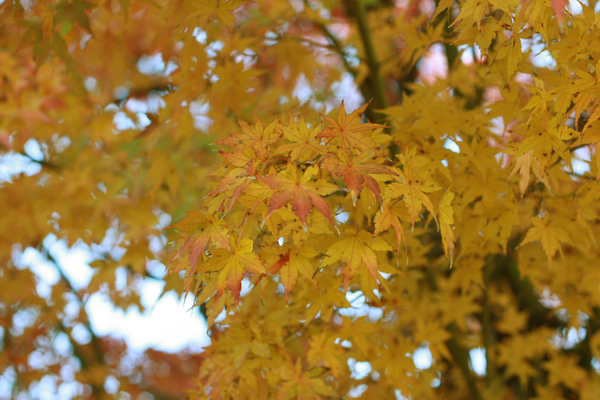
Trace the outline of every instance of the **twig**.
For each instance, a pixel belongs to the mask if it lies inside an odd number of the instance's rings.
[[[343,46],[340,42],[329,30],[324,24],[317,23],[317,25],[323,32],[327,38],[331,43],[331,47],[339,54],[346,69],[353,77],[356,77],[357,73],[356,69],[351,66],[348,61]]]
[[[339,40],[332,34],[325,24],[323,24],[317,21],[313,21],[319,28],[331,43],[331,46],[327,46],[329,47],[337,52],[341,57],[345,67],[348,72],[354,77],[357,75],[357,71],[350,65],[347,59],[343,46]],[[308,0],[303,0],[306,7],[310,8],[310,5],[308,4]]]

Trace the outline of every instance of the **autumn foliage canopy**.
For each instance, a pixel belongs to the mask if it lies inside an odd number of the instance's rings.
[[[0,3],[0,166],[11,166],[0,184],[0,390],[14,398],[89,398],[292,399],[599,399],[600,391],[600,51],[600,3],[557,0],[347,0],[343,1],[133,0],[5,0]],[[156,271],[160,261],[166,270],[164,289],[191,299],[206,318],[211,344],[200,354],[169,355],[150,350],[132,362],[123,343],[95,335],[85,304],[99,292],[119,308],[140,307],[140,281],[163,279]],[[47,245],[48,237],[89,249],[95,274],[88,286],[76,289]],[[29,248],[59,271],[56,280],[41,286],[39,273],[22,259]]]

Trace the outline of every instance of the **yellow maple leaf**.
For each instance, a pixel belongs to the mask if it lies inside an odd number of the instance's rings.
[[[302,363],[302,359],[298,358],[293,369],[287,365],[276,368],[275,371],[284,382],[281,386],[277,395],[277,400],[285,400],[294,398],[301,399],[321,399],[321,395],[334,397],[338,395],[332,387],[326,384],[322,376],[328,370],[321,367],[312,368],[303,372]]]
[[[202,268],[200,272],[213,272],[218,271],[219,275],[217,281],[217,297],[222,295],[225,289],[229,290],[238,303],[241,289],[241,282],[247,272],[255,274],[265,273],[265,270],[257,254],[253,253],[253,240],[247,239],[241,240],[238,245],[232,236],[230,242],[232,250],[218,249],[211,252],[211,257]]]
[[[531,177],[530,172],[533,171],[537,178],[547,186],[551,190],[546,174],[533,154],[533,150],[531,150],[517,157],[515,163],[513,170],[509,176],[509,180],[518,170],[521,177],[519,181],[520,193],[522,198],[529,184]]]
[[[373,250],[380,251],[387,251],[392,249],[384,240],[378,237],[374,238],[371,234],[364,230],[357,233],[347,230],[344,235],[343,239],[333,244],[326,252],[327,256],[322,263],[324,266],[332,264],[337,261],[341,262],[342,271],[344,278],[344,288],[346,291],[350,281],[360,266],[364,265],[370,273],[374,280],[377,282],[377,269],[378,265],[376,255]]]
[[[381,208],[376,215],[374,220],[375,226],[374,236],[376,236],[380,233],[387,230],[391,227],[393,227],[395,231],[397,239],[397,247],[398,255],[400,252],[400,247],[401,241],[404,245],[404,247],[407,254],[407,264],[408,262],[408,252],[404,230],[401,224],[402,217],[407,216],[404,218],[408,219],[409,217],[406,211],[406,207],[402,203],[396,204],[389,200],[385,200]]]
[[[303,246],[291,250],[282,256],[266,270],[273,274],[278,272],[281,278],[281,282],[284,286],[286,294],[286,303],[289,299],[289,294],[297,282],[298,276],[300,274],[318,286],[316,281],[313,277],[315,273],[315,268],[311,260],[319,254],[314,249]]]
[[[303,118],[299,118],[298,121],[294,121],[290,113],[290,119],[288,125],[282,127],[283,134],[285,138],[293,143],[286,144],[279,146],[273,154],[275,155],[290,152],[290,161],[305,161],[311,159],[316,154],[325,155],[327,152],[326,148],[320,142],[317,136],[321,131],[321,125],[317,125],[313,127],[309,128]]]
[[[223,221],[216,219],[212,215],[199,211],[186,212],[187,217],[181,221],[164,229],[175,229],[187,236],[185,243],[172,259],[171,263],[184,254],[189,252],[189,263],[191,267],[190,275],[193,272],[200,256],[207,248],[211,243],[218,248],[229,248],[229,232]],[[174,268],[173,272],[177,271]]]
[[[564,229],[557,227],[555,222],[549,220],[547,216],[539,218],[531,218],[533,225],[528,231],[524,239],[519,246],[523,246],[524,244],[540,240],[543,248],[547,256],[549,265],[551,261],[557,250],[560,250],[560,243],[572,243],[567,233]]]
[[[452,224],[454,224],[454,213],[452,207],[452,202],[455,196],[454,192],[447,191],[442,198],[438,206],[440,218],[440,228],[444,249],[446,256],[450,257],[452,266],[453,255],[454,257],[455,239]]]
[[[442,189],[429,180],[420,180],[418,174],[413,174],[412,169],[405,166],[405,170],[399,174],[403,181],[390,184],[384,195],[390,199],[403,198],[408,209],[411,219],[411,224],[414,225],[423,206],[435,217],[434,207],[426,193],[430,193]]]

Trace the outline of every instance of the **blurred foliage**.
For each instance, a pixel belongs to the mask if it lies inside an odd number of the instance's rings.
[[[5,172],[0,187],[0,394],[13,398],[165,399],[170,398],[347,398],[595,399],[599,397],[600,280],[597,241],[599,234],[600,55],[597,4],[591,0],[573,14],[563,1],[388,1],[234,0],[168,1],[4,0],[0,5],[0,168]],[[172,261],[164,289],[193,297],[209,321],[212,344],[201,355],[148,352],[134,355],[120,341],[95,335],[85,307],[93,294],[104,294],[117,308],[142,307],[139,290],[145,280],[164,279],[153,265]],[[67,246],[88,248],[95,274],[86,288],[75,287],[47,243],[54,236]],[[53,282],[22,261],[25,251],[34,251],[57,277]],[[485,353],[485,372],[475,372],[471,353]],[[415,365],[414,354],[431,354],[431,363]],[[239,294],[244,280],[251,290]],[[174,221],[176,230],[163,230]]]

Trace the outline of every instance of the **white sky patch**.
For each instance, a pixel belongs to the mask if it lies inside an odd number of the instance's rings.
[[[44,154],[38,142],[34,139],[30,139],[25,143],[24,148],[25,153],[33,159],[37,161],[42,161],[44,158]]]
[[[417,369],[422,370],[430,368],[433,362],[432,354],[429,347],[420,347],[413,352],[413,361]]]
[[[381,308],[369,306],[366,302],[366,298],[361,290],[354,292],[347,292],[346,297],[349,302],[351,306],[346,308],[341,308],[339,311],[341,315],[357,318],[363,316],[368,316],[369,320],[376,321],[383,317],[383,311]]]
[[[311,90],[310,84],[303,73],[298,77],[297,82],[292,94],[294,98],[298,100],[301,105],[310,99],[313,93],[312,88]]]
[[[356,379],[358,380],[363,379],[368,376],[372,369],[370,363],[366,361],[362,362],[357,361],[352,358],[348,358],[347,363],[351,371],[351,379]]]
[[[137,65],[138,71],[143,74],[148,75],[153,75],[162,74],[165,70],[166,66],[161,53],[155,54],[150,56],[144,55],[138,60]]]
[[[350,213],[348,212],[342,211],[344,212],[340,212],[334,216],[335,220],[341,223],[345,223],[348,221]]]
[[[486,374],[486,363],[487,365],[485,350],[482,348],[476,348],[470,350],[471,365],[474,372],[478,375],[482,376]]]
[[[118,130],[122,130],[133,129],[137,126],[135,124],[123,111],[119,111],[114,115],[113,122]]]
[[[445,54],[443,45],[439,43],[434,43],[429,49],[427,53],[419,63],[418,65],[419,73],[419,80],[431,83],[440,78],[446,78],[448,74],[448,68],[447,59]]]
[[[345,107],[347,111],[356,109],[363,105],[365,101],[362,96],[359,89],[355,83],[353,78],[351,74],[344,72],[339,82],[335,82],[332,86],[332,89],[340,103],[343,99]]]
[[[162,289],[163,282],[152,282],[146,281],[142,286],[142,303],[150,307],[142,314],[135,308],[131,307],[125,313],[121,310],[116,310],[105,296],[99,293],[92,295],[85,305],[94,331],[99,335],[110,335],[125,339],[132,350],[141,351],[150,347],[160,350],[171,352],[179,351],[188,346],[197,351],[211,343],[206,331],[206,324],[195,309],[188,311],[194,303],[194,299],[189,295],[184,304],[173,291],[165,294],[159,301],[155,300]]]
[[[581,5],[578,0],[569,0],[568,5],[568,10],[573,14],[578,14],[582,13],[583,9]],[[584,4],[589,6],[588,2],[585,0],[583,2]]]
[[[477,60],[481,60],[481,53],[480,49],[476,46],[472,47],[468,45],[459,45],[458,48],[460,54],[461,61],[466,65],[471,65]]]
[[[79,290],[88,286],[94,274],[93,270],[88,264],[93,260],[89,250],[88,246],[82,243],[76,244],[72,247],[68,248],[65,241],[58,240],[54,234],[50,234],[44,240],[44,245],[50,252],[60,265],[63,272],[66,275],[74,289]]]
[[[451,139],[449,138],[444,142],[444,146],[443,147],[455,153],[460,153],[460,147],[457,145],[458,144]]]
[[[12,182],[12,177],[20,173],[23,173],[27,176],[35,175],[41,171],[41,166],[37,163],[30,160],[26,157],[20,154],[12,152],[9,152],[0,156],[0,182]]]
[[[573,168],[573,172],[579,175],[582,175],[590,171],[590,164],[591,154],[589,146],[585,146],[574,151],[573,153],[575,157],[571,159],[571,161]]]

